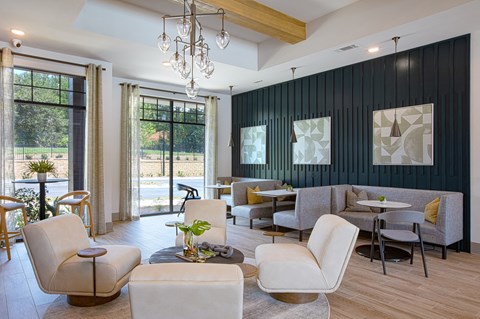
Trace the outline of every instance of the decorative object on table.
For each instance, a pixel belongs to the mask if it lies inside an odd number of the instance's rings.
[[[198,93],[199,87],[198,83],[194,77],[194,70],[193,65],[195,64],[204,77],[208,79],[211,77],[215,69],[214,63],[209,59],[209,52],[210,48],[202,34],[202,26],[198,18],[215,15],[221,15],[222,29],[216,34],[216,42],[218,47],[222,50],[228,46],[230,40],[230,36],[228,32],[224,30],[224,21],[225,11],[221,8],[214,12],[201,13],[197,14],[196,4],[193,0],[190,4],[187,0],[183,0],[184,12],[180,15],[167,15],[163,16],[163,32],[157,39],[159,48],[163,53],[167,53],[171,44],[171,38],[165,33],[165,20],[174,19],[178,21],[176,22],[178,34],[174,39],[176,47],[176,51],[170,59],[171,68],[183,79],[188,79],[189,75],[191,79],[186,85],[185,88],[187,96],[192,99],[196,98]],[[191,64],[188,63],[187,51],[191,58]],[[179,45],[183,45],[183,49],[179,50]]]
[[[293,192],[293,185],[287,185],[287,189],[286,190],[290,192]]]
[[[394,109],[379,110],[373,112],[373,165],[433,165],[433,103],[420,105],[403,107]],[[402,133],[401,137],[390,137],[390,128],[396,111],[397,117]]]
[[[57,175],[56,169],[54,163],[48,160],[39,160],[37,161],[30,161],[26,164],[26,168],[25,172],[30,178],[35,172],[37,175],[37,179],[41,182],[45,182],[47,178],[47,173],[50,173],[56,177]]]
[[[182,231],[184,236],[183,247],[183,253],[185,257],[198,257],[198,248],[195,242],[195,236],[201,236],[205,231],[210,229],[211,227],[210,223],[206,221],[195,219],[191,225],[186,225],[183,223],[177,223],[178,229]]]
[[[261,126],[247,127],[241,128],[240,145],[241,143],[240,162],[242,164],[266,164],[266,154],[267,128],[266,124]]]
[[[381,202],[385,203],[387,200],[385,196],[382,195],[378,197],[377,200]]]
[[[293,163],[298,164],[331,165],[331,117],[323,117],[321,118],[311,119],[296,121],[293,123],[297,141],[293,146]]]
[[[203,242],[203,243],[198,246],[198,247],[202,253],[208,257],[216,256],[220,256],[226,258],[230,258],[233,254],[234,251],[232,246],[226,245],[219,245],[211,244],[207,242]]]

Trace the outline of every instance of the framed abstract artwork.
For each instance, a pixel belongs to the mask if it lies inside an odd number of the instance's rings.
[[[323,117],[321,118],[294,121],[294,128],[297,139],[297,143],[293,143],[293,164],[331,165],[331,117]]]
[[[266,164],[266,152],[267,130],[267,125],[259,126],[241,128],[240,141],[241,146],[240,163],[243,164]]]
[[[401,137],[390,137],[390,133],[395,115],[395,109],[390,109],[375,111],[373,113],[373,165],[433,165],[433,124],[434,104],[423,104],[421,105],[409,106],[396,108],[396,114],[401,133]]]

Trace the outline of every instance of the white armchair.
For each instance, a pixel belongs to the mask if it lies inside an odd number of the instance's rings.
[[[94,246],[106,248],[107,254],[96,258],[96,298],[93,298],[93,274],[92,259],[78,257],[76,253],[91,246],[82,221],[77,215],[69,214],[51,218],[25,226],[22,230],[24,241],[39,287],[46,293],[67,295],[67,300],[70,304],[80,306],[90,306],[107,302],[119,296],[121,288],[128,283],[131,271],[140,264],[141,258],[140,250],[135,247],[120,245],[114,245]]]
[[[260,288],[278,300],[291,303],[304,303],[316,300],[319,293],[330,293],[338,289],[344,274],[358,235],[359,229],[342,218],[334,215],[328,214],[320,217],[316,223],[306,247],[295,244],[264,244],[256,247],[255,256],[258,269],[257,283]]]
[[[211,229],[205,232],[196,239],[200,243],[206,241],[212,244],[222,245],[226,245],[226,217],[227,211],[226,202],[223,200],[196,200],[194,201],[186,201],[185,206],[184,223],[188,225],[193,223],[196,219],[208,221],[211,225]],[[183,232],[179,232],[176,238],[176,246],[181,246],[183,243]]]

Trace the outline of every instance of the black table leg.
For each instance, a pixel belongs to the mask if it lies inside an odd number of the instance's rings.
[[[46,195],[45,182],[39,182],[39,188],[40,192],[39,197],[40,205],[39,209],[40,213],[40,220],[42,220],[46,218],[45,213],[46,213],[45,209],[46,199]]]

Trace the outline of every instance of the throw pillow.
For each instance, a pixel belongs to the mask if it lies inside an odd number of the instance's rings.
[[[249,205],[252,204],[258,204],[263,203],[263,201],[262,197],[255,194],[254,192],[258,192],[261,191],[259,186],[258,185],[253,189],[247,186],[247,202]]]
[[[425,206],[424,215],[425,213],[425,220],[434,224],[436,224],[437,217],[438,213],[438,210],[440,202],[440,197],[438,197],[436,198]]]
[[[222,189],[222,194],[231,194],[231,188],[224,188],[226,189]],[[223,184],[226,185],[231,185],[231,182],[226,180],[225,180]]]
[[[360,191],[357,195],[355,192],[351,191],[347,191],[346,194],[346,202],[347,206],[345,210],[345,211],[352,212],[372,212],[370,208],[369,207],[358,204],[357,205],[357,201],[362,200],[368,200],[368,197],[366,191]]]
[[[287,190],[288,186],[288,184],[286,183],[282,184],[284,185],[280,185],[276,184],[275,186],[275,190],[280,190],[282,189]],[[283,197],[279,197],[278,196],[277,201],[284,201],[288,199],[288,196],[281,196]]]

